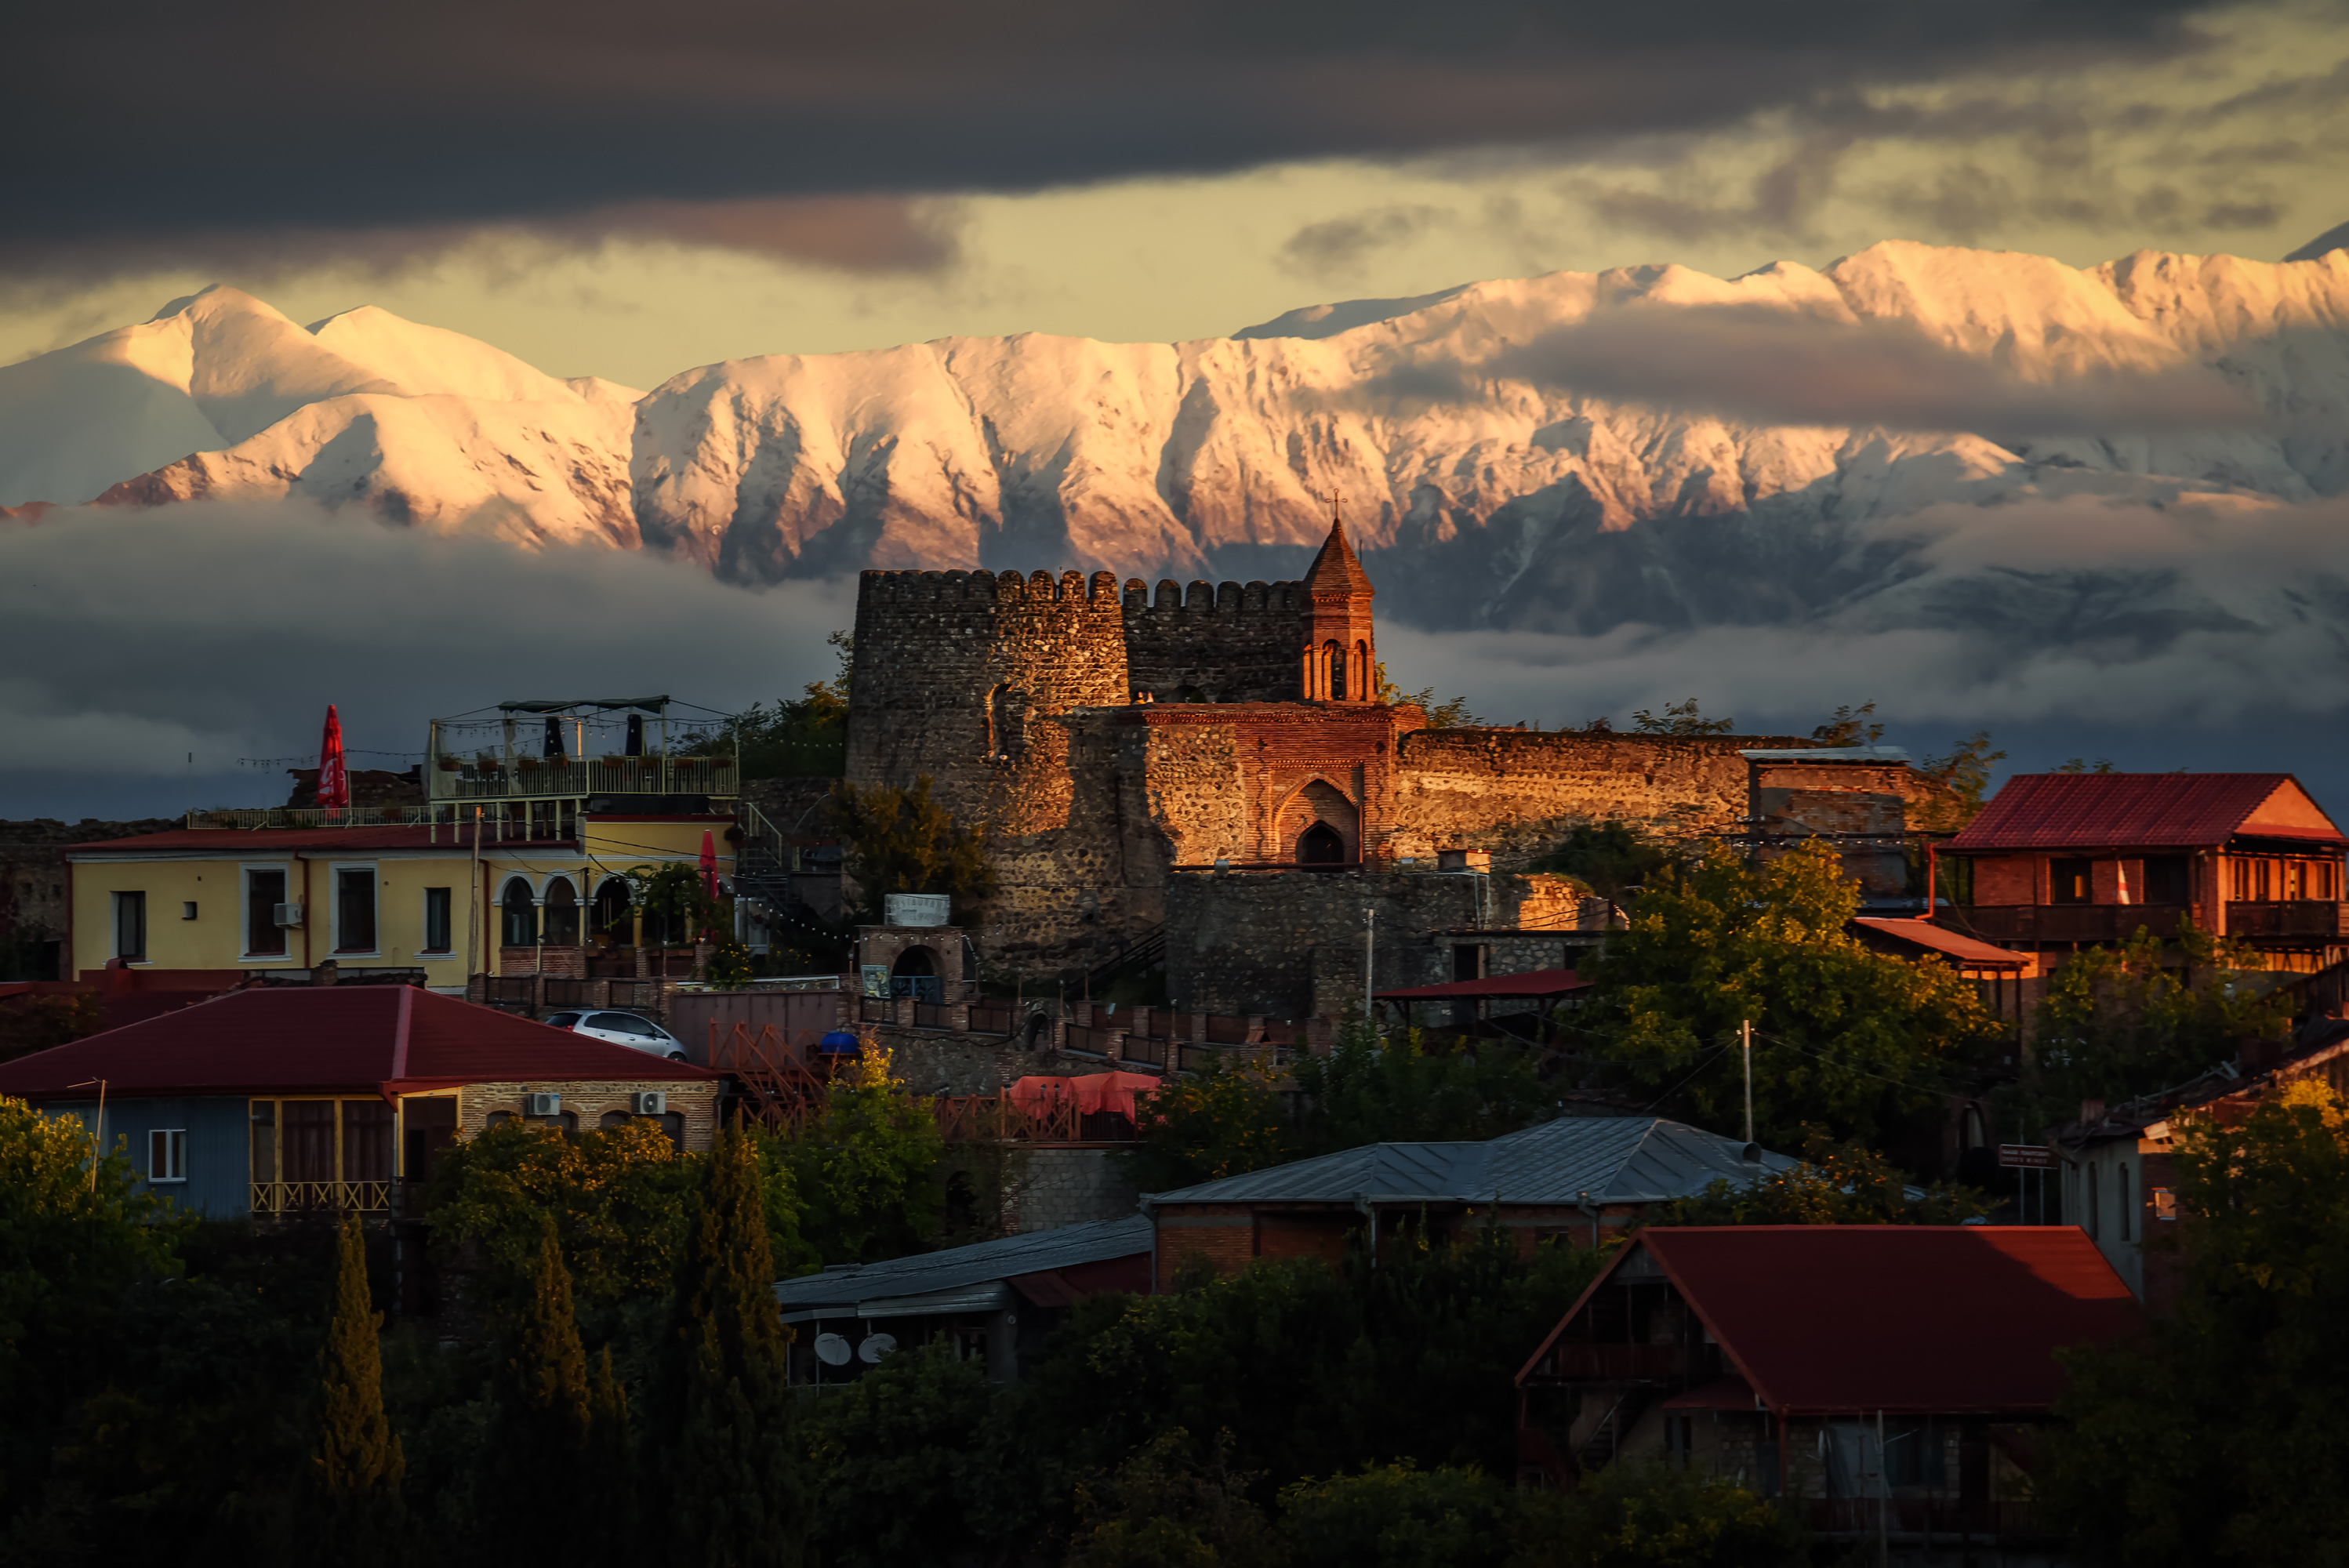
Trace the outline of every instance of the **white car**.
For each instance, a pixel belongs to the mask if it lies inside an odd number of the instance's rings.
[[[676,1061],[688,1060],[681,1042],[657,1025],[639,1016],[625,1012],[603,1011],[595,1012],[560,1012],[548,1015],[543,1022],[592,1037],[636,1048]]]

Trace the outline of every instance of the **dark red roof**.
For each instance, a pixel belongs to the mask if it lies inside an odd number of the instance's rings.
[[[1485,998],[1494,999],[1538,998],[1564,995],[1591,987],[1592,983],[1580,981],[1576,971],[1568,969],[1549,969],[1376,993],[1376,999],[1402,1001]]]
[[[459,829],[444,823],[439,827],[396,825],[339,828],[224,829],[184,829],[64,846],[66,853],[111,852],[130,855],[208,849],[228,858],[261,850],[313,849],[338,853],[388,850],[439,848],[470,852],[472,841]],[[485,832],[481,845],[485,851],[523,847],[526,842],[545,845],[569,841],[497,839]]]
[[[239,992],[0,1065],[0,1093],[31,1099],[87,1099],[94,1091],[79,1087],[103,1078],[109,1097],[405,1089],[484,1081],[702,1080],[717,1076],[702,1069],[414,987],[374,985],[259,989]]]
[[[1907,918],[1857,917],[1852,923],[1868,933],[1936,952],[1958,961],[1961,965],[1973,967],[2027,967],[2032,961],[2032,955],[2000,947],[1937,925],[1929,920]]]
[[[1302,580],[1304,587],[1309,593],[1340,593],[1365,597],[1373,596],[1374,589],[1343,531],[1341,522],[1333,518],[1331,531]]]
[[[2313,805],[2291,774],[2058,774],[2019,775],[2007,781],[1978,818],[1944,847],[1955,851],[1994,849],[2193,848],[2220,846],[2239,833],[2342,844],[2344,836]],[[2287,811],[2313,817],[2323,825],[2286,820]],[[2261,820],[2271,801],[2271,820]]]
[[[2109,1342],[2137,1330],[2144,1320],[2137,1301],[2098,1249],[2076,1226],[1818,1226],[1658,1227],[1639,1232],[1591,1288],[1642,1253],[1652,1257],[1718,1341],[1730,1365],[1776,1413],[2029,1413],[2048,1410],[2066,1384],[2053,1352],[2071,1345]],[[1519,1375],[1521,1381],[1590,1296],[1588,1292]]]

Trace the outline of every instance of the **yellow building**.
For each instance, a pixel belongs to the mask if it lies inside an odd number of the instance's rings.
[[[626,979],[683,973],[695,934],[640,907],[643,881],[667,867],[698,867],[707,843],[722,882],[733,885],[746,831],[773,856],[772,830],[739,802],[735,758],[689,753],[704,732],[672,717],[669,697],[515,703],[433,723],[423,772],[425,802],[409,806],[198,811],[173,831],[69,846],[69,978],[116,961],[157,972],[250,973],[311,969],[331,960],[341,971],[420,970],[431,989],[459,993],[474,975]]]

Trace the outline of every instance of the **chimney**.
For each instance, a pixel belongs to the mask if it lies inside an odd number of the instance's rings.
[[[2079,1121],[2083,1129],[2092,1129],[2100,1125],[2105,1121],[2106,1115],[2106,1102],[2100,1099],[2084,1099],[2080,1104]]]

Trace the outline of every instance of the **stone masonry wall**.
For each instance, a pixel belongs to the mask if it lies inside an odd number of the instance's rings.
[[[605,1112],[628,1110],[630,1094],[649,1089],[665,1092],[668,1111],[683,1116],[683,1146],[688,1152],[705,1152],[711,1148],[716,1131],[717,1080],[674,1080],[595,1081],[543,1080],[468,1084],[460,1088],[460,1137],[470,1140],[483,1131],[492,1113],[523,1114],[525,1093],[555,1092],[562,1096],[562,1110],[575,1114],[580,1131],[595,1130]]]
[[[1450,981],[1451,932],[1506,930],[1558,921],[1565,879],[1501,873],[1484,878],[1427,871],[1175,874],[1167,892],[1167,983],[1170,1000],[1178,1008],[1238,1016],[1261,1014],[1278,1022],[1360,1009],[1363,990],[1364,908],[1374,908],[1375,987],[1381,990]],[[1506,953],[1495,945],[1493,974],[1566,965],[1569,932],[1556,936],[1509,938]]]
[[[1437,848],[1489,849],[1497,867],[1521,866],[1537,859],[1578,824],[1617,820],[1677,837],[1734,832],[1747,811],[1748,765],[1738,750],[1809,747],[1815,741],[1787,737],[1649,737],[1475,728],[1416,729],[1399,739],[1396,822],[1391,846],[1396,855],[1431,856]]]
[[[1014,1229],[1024,1233],[1075,1223],[1119,1218],[1135,1212],[1139,1192],[1114,1150],[1045,1147],[1028,1150],[1019,1180]]]
[[[1305,618],[1302,587],[1295,583],[1190,583],[1187,594],[1172,580],[1160,581],[1153,602],[1140,578],[1128,580],[1123,595],[1123,619],[1130,684],[1162,703],[1180,700],[1226,703],[1289,701],[1300,696]],[[1185,687],[1198,695],[1184,697]]]

